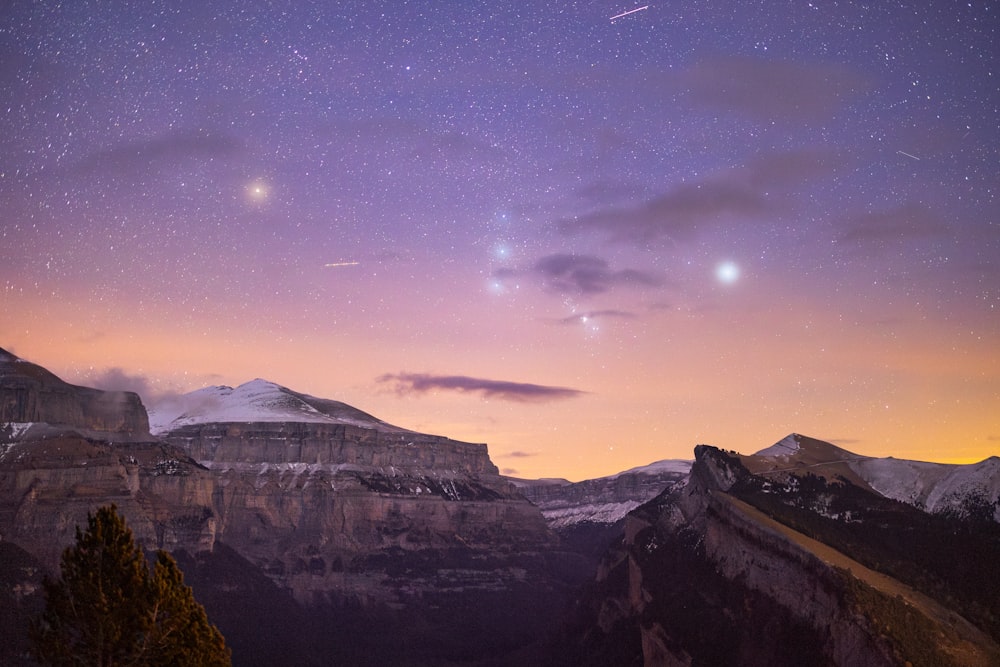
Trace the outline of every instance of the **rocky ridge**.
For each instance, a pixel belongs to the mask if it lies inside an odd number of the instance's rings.
[[[780,478],[807,472],[832,479],[843,477],[884,497],[907,503],[927,512],[965,518],[972,517],[1000,522],[1000,457],[993,456],[974,464],[943,464],[892,458],[877,458],[860,455],[814,438],[795,433],[746,459],[748,468],[754,472]]]
[[[628,515],[622,540],[606,554],[568,645],[578,648],[563,664],[617,664],[676,665],[700,664],[783,665],[813,664],[902,665],[910,664],[989,665],[1000,659],[994,587],[989,573],[1000,552],[1000,533],[992,522],[965,530],[945,518],[928,521],[926,514],[850,482],[842,475],[832,482],[808,472],[796,476],[784,466],[780,475],[750,472],[773,452],[747,458],[700,445],[688,480]],[[955,560],[958,554],[970,562],[965,572],[956,574],[954,563],[936,561],[938,555]],[[802,439],[806,456],[821,456],[810,440]]]

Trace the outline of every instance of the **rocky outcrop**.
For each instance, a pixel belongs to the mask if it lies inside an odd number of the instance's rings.
[[[0,540],[15,543],[54,571],[62,549],[74,539],[76,526],[85,525],[87,514],[102,504],[115,503],[128,518],[137,538],[149,548],[211,550],[216,535],[212,501],[215,485],[212,475],[181,450],[150,436],[146,411],[136,393],[108,392],[69,384],[43,368],[0,350]]]
[[[605,556],[586,608],[587,621],[578,626],[575,640],[584,664],[607,664],[623,660],[646,665],[698,664],[785,665],[801,664],[902,665],[922,660],[955,665],[993,665],[1000,656],[988,612],[974,624],[955,612],[993,602],[988,592],[969,606],[938,602],[932,595],[894,577],[892,563],[880,573],[856,560],[856,554],[889,560],[875,536],[869,545],[862,521],[868,519],[908,521],[913,510],[891,504],[868,491],[840,482],[832,486],[816,478],[803,478],[785,487],[750,473],[739,456],[699,446],[688,484],[663,495],[628,515],[622,542]],[[850,540],[857,554],[847,553],[790,525],[798,525],[820,537],[842,530],[845,521],[854,521]],[[828,517],[830,509],[863,497],[864,505],[875,508],[869,518],[856,508],[852,519]],[[995,553],[979,562],[981,581],[986,582]],[[980,544],[980,551],[998,548],[987,540]],[[908,523],[902,531],[914,532]]]
[[[24,439],[43,430],[41,425],[49,425],[48,433],[61,429],[73,429],[85,435],[95,435],[104,439],[125,440],[149,439],[149,426],[147,414],[138,395],[131,392],[110,392],[68,384],[43,368],[0,349],[0,442]]]
[[[356,466],[360,469],[395,469],[406,471],[446,472],[450,474],[489,476],[499,484],[498,468],[490,461],[486,445],[460,442],[443,437],[405,431],[399,432],[341,423],[305,422],[242,422],[197,424],[182,426],[164,434],[165,438],[182,447],[195,459],[204,463],[246,464],[256,466],[294,464]]]

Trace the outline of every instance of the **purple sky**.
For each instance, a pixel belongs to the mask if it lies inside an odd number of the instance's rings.
[[[838,442],[861,453],[933,460],[976,460],[997,452],[1000,441],[1000,72],[995,48],[1000,20],[992,3],[716,2],[655,3],[615,20],[610,17],[640,6],[605,2],[13,2],[0,9],[0,344],[73,382],[138,387],[149,406],[170,393],[264,377],[304,392],[347,402],[395,424],[489,444],[496,464],[513,474],[578,478],[610,473],[661,458],[688,458],[697,442],[754,452],[795,431]]]

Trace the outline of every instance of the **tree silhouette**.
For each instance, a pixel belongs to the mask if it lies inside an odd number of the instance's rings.
[[[32,626],[31,635],[34,656],[44,665],[92,665],[100,667],[200,665],[204,666],[231,665],[230,653],[220,632],[209,622],[204,609],[195,599],[174,559],[164,551],[158,551],[152,573],[124,520],[113,505],[99,508],[95,515],[88,514],[88,529],[84,532],[76,528],[76,544],[66,549],[62,555],[60,580],[44,582],[46,609]]]

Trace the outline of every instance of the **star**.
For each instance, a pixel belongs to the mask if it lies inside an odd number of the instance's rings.
[[[733,284],[740,278],[740,270],[737,264],[727,260],[717,265],[715,272],[717,280],[723,284]]]
[[[268,197],[270,190],[266,182],[258,179],[252,182],[246,186],[246,193],[249,199],[254,202],[261,203],[265,201]]]

